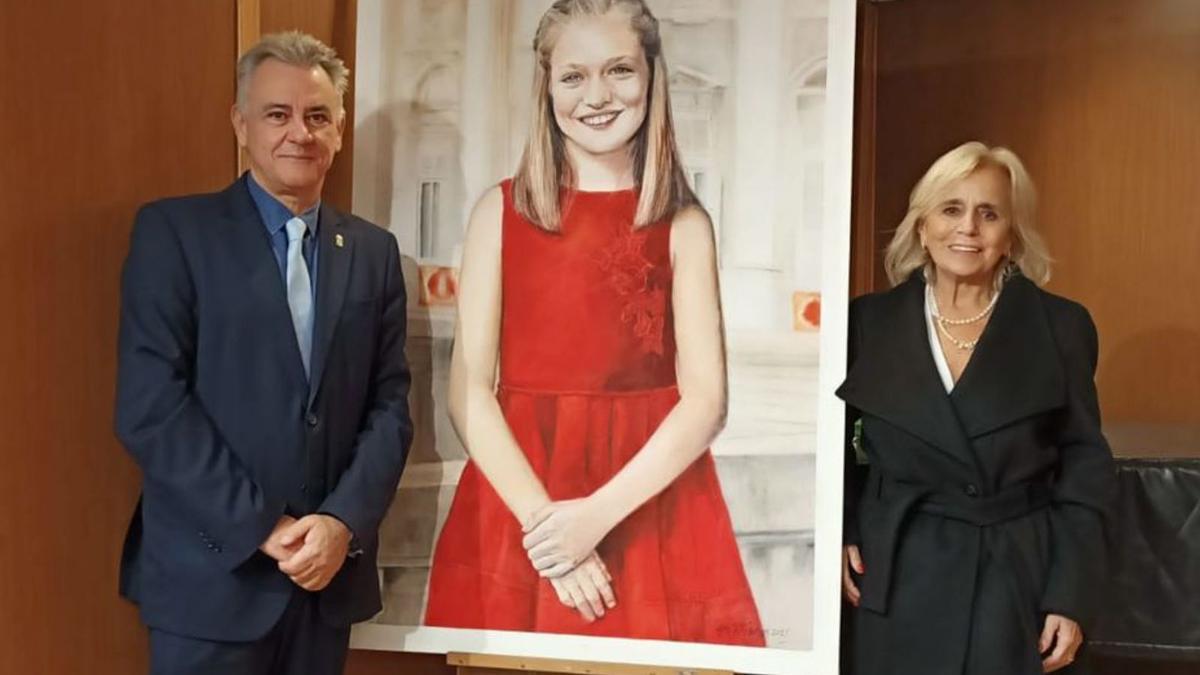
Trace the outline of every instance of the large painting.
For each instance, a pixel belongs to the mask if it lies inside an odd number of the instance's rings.
[[[682,495],[678,511],[639,509],[606,534],[595,550],[607,567],[619,610],[584,621],[555,601],[557,585],[533,577],[534,596],[508,595],[477,581],[504,564],[499,532],[521,528],[471,462],[450,415],[450,372],[467,227],[479,197],[518,172],[536,111],[534,35],[551,0],[359,0],[354,145],[354,212],[392,230],[406,262],[416,438],[398,494],[380,533],[379,575],[385,610],[354,631],[353,647],[432,652],[459,651],[716,668],[765,673],[828,673],[836,670],[843,414],[832,392],[844,371],[845,311],[848,277],[854,4],[851,0],[647,0],[657,19],[679,167],[712,225],[724,332],[728,415],[709,449],[661,494]],[[659,337],[646,348],[673,365],[673,353],[662,347],[661,311],[629,318],[628,330]],[[515,440],[527,454],[550,433],[516,429],[511,392],[499,391]],[[522,606],[521,618],[486,619],[459,606],[486,601],[498,606]],[[521,358],[571,365],[559,352],[571,346],[546,342],[544,355],[524,350]],[[473,554],[487,574],[454,575]],[[603,320],[600,305],[576,321]],[[653,247],[654,228],[647,228],[641,247]],[[653,533],[632,521],[655,518]],[[606,429],[616,428],[615,415],[601,417]],[[504,244],[518,245],[505,224]],[[654,275],[648,262],[640,284]],[[541,265],[532,253],[521,264]]]

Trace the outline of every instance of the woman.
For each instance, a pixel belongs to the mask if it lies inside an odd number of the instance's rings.
[[[471,218],[464,248],[455,346],[451,367],[450,414],[470,456],[434,553],[426,615],[428,625],[556,632],[762,646],[761,627],[744,573],[708,446],[722,426],[725,412],[725,366],[712,225],[685,181],[675,144],[657,22],[641,0],[560,0],[542,17],[534,40],[537,62],[534,113],[527,147],[515,177],[483,195]]]
[[[1103,518],[1114,484],[1111,454],[1101,432],[1094,378],[1098,338],[1088,312],[1080,305],[1039,289],[1049,276],[1049,256],[1034,227],[1034,190],[1021,161],[1010,151],[973,142],[958,147],[938,159],[912,191],[909,208],[888,249],[885,264],[895,289],[855,300],[851,307],[850,368],[838,395],[847,402],[851,421],[862,420],[856,444],[870,467],[850,466],[847,494],[847,542],[843,558],[843,591],[853,607],[850,655],[853,673],[984,674],[1022,675],[1067,668],[1073,662],[1095,608],[1105,552]]]

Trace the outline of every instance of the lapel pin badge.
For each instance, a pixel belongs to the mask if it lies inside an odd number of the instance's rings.
[[[335,234],[334,242],[336,247],[340,248],[344,247],[344,239],[342,234]]]

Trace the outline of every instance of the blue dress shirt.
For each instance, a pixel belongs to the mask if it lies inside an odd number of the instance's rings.
[[[283,204],[258,184],[252,174],[247,174],[247,184],[253,201],[266,228],[285,288],[286,286],[286,264],[288,243],[285,225],[287,221],[296,216]],[[307,225],[309,231],[303,242],[303,254],[307,263],[313,292],[314,304],[314,327],[315,325],[317,264],[318,252],[317,239],[320,201],[313,207],[298,215]]]

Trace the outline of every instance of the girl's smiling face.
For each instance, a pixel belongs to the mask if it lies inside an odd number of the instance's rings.
[[[650,72],[643,48],[627,17],[621,11],[611,11],[603,16],[578,18],[562,27],[549,58],[550,82],[549,91],[555,122],[565,137],[568,153],[583,152],[594,155],[603,155],[626,150],[646,118]]]

